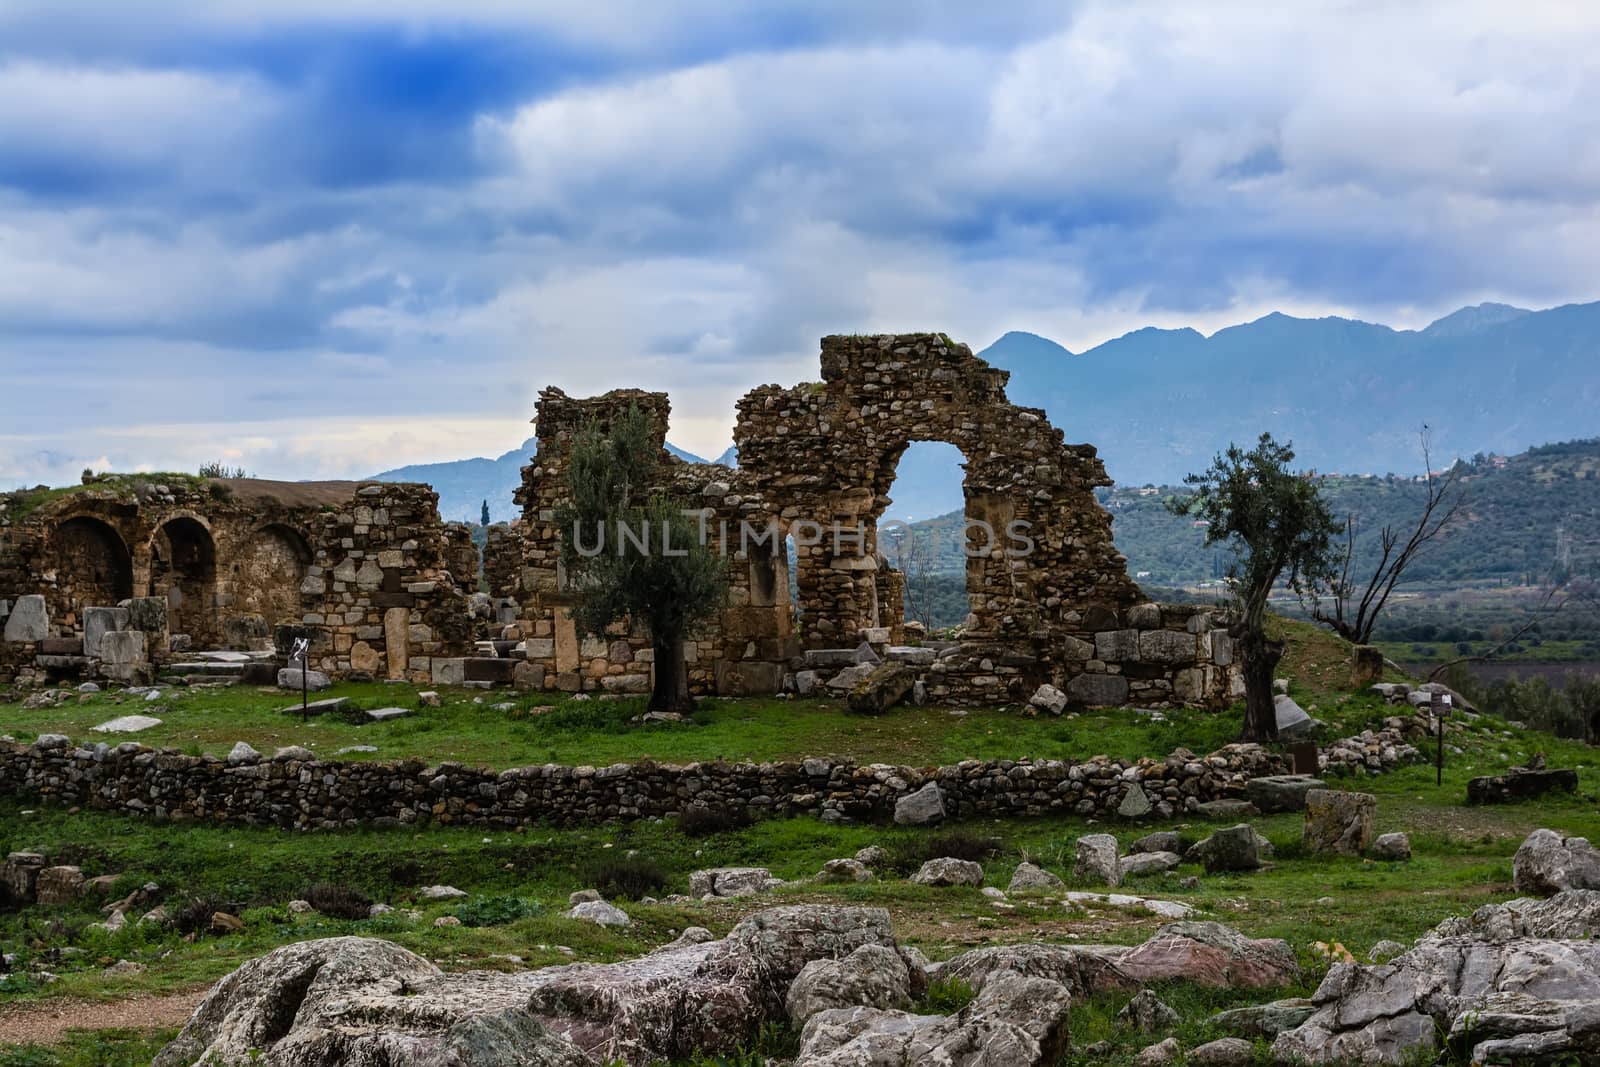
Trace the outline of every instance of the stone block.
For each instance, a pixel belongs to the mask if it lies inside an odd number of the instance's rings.
[[[13,903],[20,905],[32,904],[35,900],[37,879],[45,864],[44,856],[38,853],[23,851],[9,853],[0,870],[0,889],[5,890],[0,896],[8,896]]]
[[[148,662],[148,638],[146,632],[135,630],[109,632],[102,636],[100,658],[105,664],[116,666],[136,665]]]
[[[106,733],[137,733],[161,725],[163,720],[145,715],[129,715],[116,718],[92,727],[95,732]]]
[[[1127,702],[1129,687],[1127,679],[1119,675],[1085,673],[1072,678],[1067,684],[1065,691],[1069,699],[1075,703],[1090,706],[1119,706]]]
[[[894,810],[894,822],[899,825],[919,826],[942,822],[946,816],[943,792],[935,782],[929,782],[917,790],[897,799]]]
[[[851,690],[847,699],[847,710],[855,714],[880,715],[905,698],[914,684],[915,676],[909,667],[896,663],[884,663],[875,668]]]
[[[1139,631],[1131,629],[1101,631],[1095,634],[1096,659],[1110,663],[1133,662],[1139,659],[1140,638]]]
[[[515,669],[518,661],[509,658],[497,657],[472,657],[462,660],[463,682],[484,682],[509,685],[513,682]],[[450,684],[435,678],[439,684]]]
[[[126,629],[141,631],[155,638],[154,645],[158,647],[167,637],[169,621],[168,600],[164,597],[139,597],[125,602],[128,616]]]
[[[1139,660],[1152,663],[1187,664],[1195,662],[1197,658],[1197,638],[1190,633],[1161,630],[1148,630],[1139,634]]]
[[[332,683],[328,675],[316,670],[303,671],[299,666],[283,668],[277,671],[276,682],[279,688],[292,691],[318,691],[330,688]]]
[[[39,654],[43,656],[66,657],[83,657],[83,642],[81,638],[73,637],[48,637],[39,643]]]
[[[1161,608],[1158,604],[1152,603],[1134,604],[1128,608],[1125,614],[1127,626],[1138,630],[1152,630],[1160,628],[1162,624]]]
[[[6,621],[3,633],[5,641],[15,643],[30,643],[43,641],[49,635],[49,618],[45,598],[41,595],[28,595],[17,598]]]
[[[41,905],[57,905],[74,903],[83,893],[85,879],[79,867],[67,865],[41,868],[36,881],[36,902]]]
[[[1246,783],[1246,797],[1260,812],[1268,814],[1305,810],[1307,793],[1315,789],[1327,789],[1326,784],[1317,778],[1305,775],[1270,775],[1252,779]]]
[[[465,681],[465,659],[458,657],[434,657],[431,666],[431,679],[433,684],[440,685],[462,685]]]
[[[1317,789],[1307,793],[1302,843],[1309,852],[1330,852],[1359,857],[1371,843],[1377,801],[1375,796],[1362,793]]]
[[[551,638],[530,638],[526,643],[526,657],[531,660],[540,660],[553,658],[555,654],[555,640]]]

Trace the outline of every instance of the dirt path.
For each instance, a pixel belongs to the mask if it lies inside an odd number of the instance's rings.
[[[208,987],[162,996],[137,996],[110,1002],[91,1001],[68,998],[0,1006],[0,1043],[50,1045],[60,1042],[68,1030],[154,1029],[182,1026],[207,992]]]

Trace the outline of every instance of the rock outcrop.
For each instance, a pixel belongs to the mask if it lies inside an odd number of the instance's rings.
[[[1272,1050],[1279,1061],[1324,1064],[1351,1062],[1395,1064],[1437,1048],[1440,1033],[1464,1061],[1487,1064],[1593,1062],[1600,1056],[1600,943],[1592,939],[1600,927],[1600,891],[1567,890],[1545,901],[1521,900],[1481,908],[1470,918],[1448,919],[1407,952],[1383,965],[1338,964],[1331,969],[1312,999],[1317,1011],[1305,1023],[1277,1037]]]

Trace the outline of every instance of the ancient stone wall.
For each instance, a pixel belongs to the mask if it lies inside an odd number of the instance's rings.
[[[1158,813],[1166,818],[1211,800],[1242,798],[1249,778],[1286,772],[1284,759],[1254,746],[1231,746],[1204,758],[1180,750],[1167,759],[1125,763],[1098,757],[1083,762],[975,760],[933,769],[814,760],[781,763],[621,764],[603,768],[548,765],[496,771],[450,763],[428,766],[419,761],[392,763],[270,759],[240,765],[127,743],[113,747],[74,748],[63,738],[44,738],[30,747],[0,742],[0,793],[63,806],[81,806],[161,817],[323,829],[439,823],[503,829],[542,821],[557,824],[669,817],[692,805],[778,816],[808,814],[831,820],[888,821],[898,800],[933,780],[939,784],[953,819],[1057,814],[1112,815],[1136,782]]]
[[[49,663],[14,647],[0,650],[0,673],[9,678],[29,663],[67,671],[78,658],[91,673],[101,667],[94,649],[83,647],[89,610],[152,597],[166,605],[159,633],[153,627],[146,653],[157,664],[173,657],[167,635],[186,634],[193,649],[263,643],[277,624],[306,624],[314,635],[314,665],[333,673],[428,680],[433,656],[461,656],[471,649],[464,592],[453,576],[460,570],[475,584],[478,563],[469,535],[439,522],[436,494],[427,486],[384,483],[281,483],[258,480],[171,480],[171,484],[133,480],[83,487],[19,514],[22,496],[0,497],[0,599],[37,594],[46,600],[49,638],[63,643]]]
[[[527,658],[540,673],[543,686],[560,690],[598,689],[614,692],[644,692],[650,688],[653,651],[644,635],[617,625],[604,635],[579,634],[569,612],[571,602],[559,563],[561,533],[556,514],[567,497],[568,462],[573,437],[591,423],[603,431],[632,406],[648,415],[657,445],[664,445],[670,406],[665,394],[620,389],[595,398],[573,399],[555,388],[541,391],[536,413],[538,448],[516,497],[525,514],[503,537],[520,545],[521,574],[513,584],[491,579],[492,595],[510,597],[521,606]],[[771,515],[759,496],[733,490],[739,475],[726,467],[683,463],[660,447],[661,484],[654,486],[702,513],[708,542],[728,560],[728,598],[720,614],[687,643],[688,675],[693,691],[732,694],[774,692],[781,687],[799,648],[793,640],[786,551],[780,539],[774,544],[741,537],[742,521],[761,531]],[[502,558],[510,549],[495,547],[496,573],[507,568]]]

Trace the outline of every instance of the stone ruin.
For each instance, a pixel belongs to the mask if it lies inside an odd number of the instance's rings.
[[[571,438],[591,421],[603,428],[631,405],[649,415],[662,448],[662,488],[703,512],[710,542],[730,559],[728,604],[688,648],[691,687],[703,693],[749,694],[859,680],[861,665],[899,659],[916,672],[919,695],[939,703],[978,704],[1026,701],[1042,683],[1054,684],[1075,704],[1224,704],[1243,691],[1222,620],[1208,608],[1152,603],[1131,579],[1111,537],[1111,517],[1093,495],[1110,481],[1092,445],[1069,445],[1041,410],[1012,405],[1004,394],[1008,375],[941,334],[824,337],[821,383],[760,387],[740,400],[735,435],[739,467],[686,463],[664,451],[670,402],[665,394],[623,389],[583,400],[546,388],[537,405],[537,452],[517,496],[523,517],[491,533],[486,566],[495,603],[525,639],[528,684],[563,691],[647,692],[651,651],[645,636],[619,627],[604,636],[577,634],[560,568],[556,510],[564,495]],[[963,453],[965,513],[970,525],[966,582],[972,613],[958,642],[910,646],[903,608],[904,577],[878,548],[878,530],[899,459],[914,441],[946,441]],[[740,537],[741,521],[787,535],[768,539]],[[790,593],[789,540],[794,542],[796,588]],[[1031,550],[1004,534],[1025,529]]]
[[[0,499],[0,672],[42,681],[75,672],[131,680],[183,659],[170,634],[185,634],[190,646],[282,655],[295,634],[313,638],[312,666],[335,676],[367,676],[446,684],[496,684],[571,692],[644,693],[651,688],[652,650],[646,636],[619,625],[601,636],[578,633],[559,559],[557,511],[565,496],[571,441],[590,422],[603,428],[632,406],[650,418],[661,457],[659,488],[703,513],[708,540],[730,560],[726,605],[686,646],[691,689],[702,694],[740,695],[850,688],[882,660],[901,662],[915,698],[951,704],[1021,703],[1049,684],[1065,704],[1224,705],[1243,691],[1222,620],[1211,608],[1152,603],[1130,578],[1094,489],[1111,484],[1093,446],[1067,443],[1042,410],[1012,405],[1004,392],[1009,376],[942,334],[824,337],[820,382],[756,388],[739,402],[735,435],[739,467],[686,463],[665,451],[670,402],[665,394],[623,389],[586,399],[545,388],[537,402],[537,447],[516,496],[522,517],[487,530],[481,570],[469,527],[439,521],[436,495],[426,486],[383,483],[282,483],[246,480],[75,490],[15,517],[21,496]],[[967,539],[966,585],[972,614],[955,641],[925,642],[903,616],[904,577],[879,550],[879,527],[900,457],[916,441],[944,441],[962,451]]]
[[[37,504],[26,492],[0,498],[0,676],[43,683],[73,676],[148,683],[158,671],[224,679],[249,675],[271,683],[295,636],[310,638],[310,667],[331,675],[432,681],[435,659],[459,658],[473,652],[474,630],[470,600],[476,589],[478,562],[469,531],[440,522],[432,488],[412,484],[157,478],[125,478],[90,484]]]

